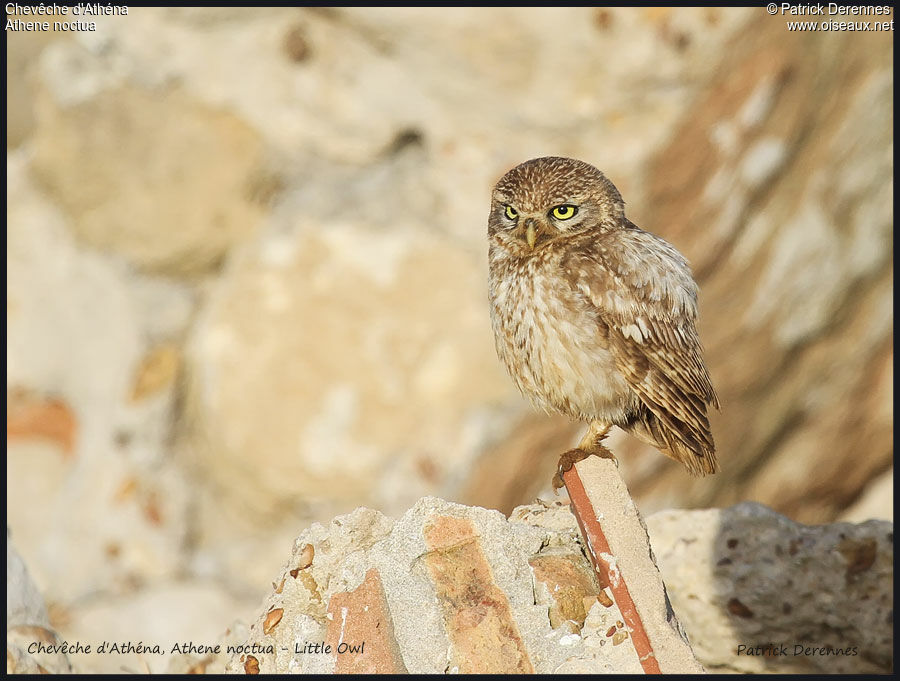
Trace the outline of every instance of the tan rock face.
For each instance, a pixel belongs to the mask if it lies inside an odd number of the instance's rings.
[[[718,75],[701,94],[684,123],[652,163],[642,225],[677,243],[692,263],[701,288],[701,335],[723,407],[712,419],[723,471],[712,480],[691,480],[661,459],[631,489],[652,508],[678,498],[679,503],[718,506],[745,499],[759,500],[800,521],[829,521],[892,461],[892,279],[891,250],[893,217],[890,35],[873,33],[866,42],[842,33],[786,41],[779,22],[756,21],[735,42]]]
[[[86,101],[60,103],[50,91],[39,98],[34,143],[33,171],[51,197],[71,216],[74,233],[87,245],[123,256],[142,269],[178,275],[202,273],[219,265],[230,247],[255,232],[261,221],[260,207],[254,203],[255,183],[260,182],[262,145],[259,136],[234,114],[209,107],[176,89],[158,91],[132,86],[104,90]]]
[[[734,38],[714,75],[695,92],[680,121],[647,161],[643,180],[623,189],[633,221],[671,241],[688,256],[700,284],[701,334],[723,409],[711,417],[724,471],[712,479],[695,480],[652,450],[617,432],[611,440],[636,497],[647,510],[682,504],[721,505],[749,498],[764,502],[796,518],[818,523],[831,520],[891,463],[892,269],[891,265],[892,201],[890,35],[863,42],[843,33],[785,40],[782,23],[754,19]],[[503,478],[512,486],[542,475],[541,460],[522,456],[529,438],[547,440],[547,424],[527,421],[518,431],[514,473]],[[479,487],[471,502],[502,507],[511,491],[502,484]],[[487,471],[496,468],[490,455],[485,458]],[[831,59],[840,52],[847,60]]]
[[[184,475],[165,449],[171,435],[177,353],[166,340],[176,338],[185,326],[189,295],[177,285],[136,275],[115,262],[80,248],[69,231],[67,219],[31,182],[22,154],[16,154],[8,160],[8,316],[7,493],[10,530],[46,600],[65,610],[78,593],[131,592],[135,583],[173,573],[183,558],[180,550],[186,531],[187,490]],[[147,362],[146,356],[169,357]]]
[[[893,473],[893,466],[867,486],[863,494],[850,508],[846,509],[840,518],[841,521],[852,522],[861,522],[870,519],[893,521],[893,502],[894,496]]]
[[[212,299],[207,315],[200,321],[190,349],[194,370],[191,395],[202,430],[199,441],[209,443],[202,463],[209,473],[253,505],[264,508],[276,499],[336,500],[348,504],[361,499],[396,503],[453,475],[463,475],[479,441],[485,437],[483,409],[507,394],[509,387],[495,359],[486,313],[469,304],[482,293],[483,278],[466,252],[449,239],[425,233],[377,233],[363,226],[316,222],[299,229],[287,244],[274,240],[243,254]]]
[[[778,504],[809,504],[784,486],[799,474],[830,491],[806,517],[829,518],[886,465],[888,337],[889,154],[890,84],[885,36],[863,43],[848,35],[802,35],[785,42],[783,24],[744,10],[446,9],[438,22],[418,9],[350,9],[322,11],[261,10],[254,13],[149,9],[101,22],[102,43],[55,42],[35,58],[37,91],[31,170],[66,215],[80,242],[124,257],[142,269],[181,276],[221,271],[198,313],[186,375],[195,379],[183,422],[198,432],[202,474],[258,508],[313,499],[405,505],[424,493],[438,492],[506,510],[540,491],[553,463],[533,442],[564,448],[575,435],[573,426],[535,414],[516,395],[494,359],[484,300],[484,213],[490,184],[510,165],[540,153],[569,153],[595,162],[620,184],[636,222],[669,238],[691,258],[701,282],[702,333],[725,408],[714,424],[726,466],[720,481],[691,481],[654,454],[633,465],[634,492],[647,504],[730,502],[746,496]],[[846,471],[847,450],[818,466],[824,441],[840,440],[845,426],[861,422],[854,430],[873,454]],[[639,446],[625,439],[616,445],[628,461]],[[171,378],[172,354],[158,368]]]

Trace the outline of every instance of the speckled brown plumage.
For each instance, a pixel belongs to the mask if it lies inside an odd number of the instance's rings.
[[[494,189],[488,224],[491,314],[498,355],[523,394],[539,407],[592,425],[584,443],[598,443],[612,425],[617,425],[685,465],[692,474],[714,473],[718,467],[707,415],[708,405],[720,406],[704,363],[696,328],[697,288],[685,259],[666,241],[637,227],[624,216],[624,203],[617,189],[599,170],[581,161],[554,156],[527,161],[504,174]]]

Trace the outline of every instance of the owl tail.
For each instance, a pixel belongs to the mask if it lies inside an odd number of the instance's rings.
[[[651,411],[645,410],[640,416],[622,428],[642,441],[655,447],[668,457],[684,465],[692,475],[703,476],[717,472],[719,467],[711,434],[706,431],[702,441],[685,430],[676,433],[655,416]]]

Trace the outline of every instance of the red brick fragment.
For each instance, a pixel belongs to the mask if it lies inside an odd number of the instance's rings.
[[[428,550],[425,560],[441,606],[447,632],[451,642],[451,666],[458,668],[459,673],[534,673],[534,669],[512,614],[507,597],[494,581],[490,566],[482,549],[474,526],[468,519],[448,516],[437,516],[425,527],[424,534]]]
[[[326,636],[326,642],[335,657],[335,673],[362,674],[382,673],[387,674],[407,673],[394,633],[393,624],[379,571],[372,567],[367,573],[362,584],[352,591],[333,594],[328,605],[330,619]]]

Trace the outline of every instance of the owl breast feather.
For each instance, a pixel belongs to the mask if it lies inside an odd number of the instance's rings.
[[[536,406],[549,412],[557,411],[580,421],[601,420],[611,424],[622,421],[628,411],[636,405],[636,398],[616,366],[613,356],[605,345],[600,321],[591,307],[555,273],[559,264],[552,259],[532,258],[518,263],[507,263],[507,267],[491,267],[491,309],[497,352],[520,391]]]

